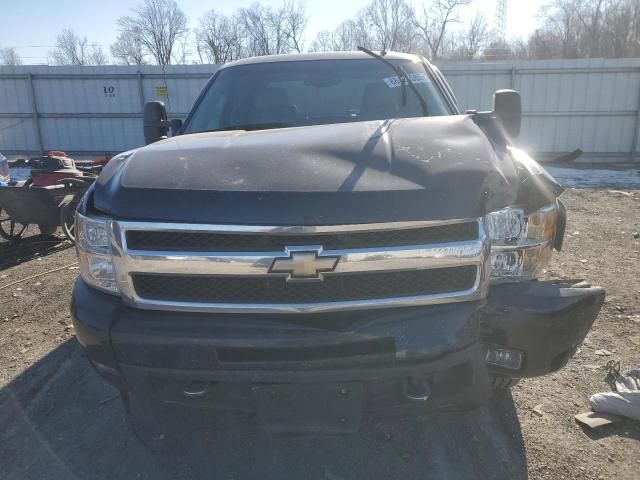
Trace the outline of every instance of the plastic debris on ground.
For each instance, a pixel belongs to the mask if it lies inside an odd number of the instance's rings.
[[[595,412],[586,412],[577,415],[574,417],[577,422],[586,426],[592,429],[604,426],[609,425],[616,422],[620,418],[615,416],[606,414],[602,414]]]
[[[620,373],[620,362],[609,361],[607,365],[608,372],[605,380],[612,387],[613,391],[594,394],[590,398],[590,403],[594,412],[605,414],[618,415],[637,420],[640,420],[640,369],[633,370],[624,375]]]

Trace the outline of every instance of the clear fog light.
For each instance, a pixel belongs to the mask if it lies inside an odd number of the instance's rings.
[[[97,256],[90,256],[89,259],[89,270],[92,276],[97,279],[103,278],[102,279],[106,278],[110,279],[115,276],[113,265],[110,258],[101,257]]]
[[[515,370],[520,369],[523,358],[523,354],[521,351],[505,349],[506,348],[489,348],[486,357],[486,363],[504,368]]]
[[[512,276],[518,274],[521,270],[523,262],[523,256],[521,251],[515,251],[509,250],[507,251],[500,251],[492,252],[491,259],[491,275],[494,277]]]

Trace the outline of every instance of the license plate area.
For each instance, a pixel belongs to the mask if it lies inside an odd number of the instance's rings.
[[[284,385],[255,386],[252,390],[257,407],[259,423],[264,430],[281,433],[287,432],[296,433],[314,432],[319,433],[355,433],[359,428],[362,416],[363,402],[363,386],[359,383],[330,383],[332,384]]]

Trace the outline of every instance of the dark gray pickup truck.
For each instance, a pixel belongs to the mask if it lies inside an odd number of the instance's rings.
[[[581,281],[538,281],[553,252],[562,246],[566,214],[558,198],[563,188],[526,153],[511,146],[521,127],[520,95],[510,90],[496,91],[493,112],[459,112],[454,95],[438,69],[419,56],[362,52],[287,55],[241,60],[220,67],[203,90],[185,122],[168,121],[162,103],[148,103],[144,116],[147,146],[113,157],[79,207],[76,219],[77,249],[82,272],[73,292],[72,311],[77,337],[95,369],[123,392],[123,396],[255,412],[262,427],[276,431],[346,432],[356,430],[364,412],[468,408],[485,403],[493,389],[508,387],[514,379],[543,375],[563,367],[584,338],[602,306],[604,290]],[[166,139],[170,125],[176,134]]]

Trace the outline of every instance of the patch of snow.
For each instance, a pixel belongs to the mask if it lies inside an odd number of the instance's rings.
[[[592,188],[603,187],[623,189],[640,189],[640,169],[614,169],[592,168],[576,168],[552,166],[545,166],[545,168],[555,179],[565,187],[578,188]]]

